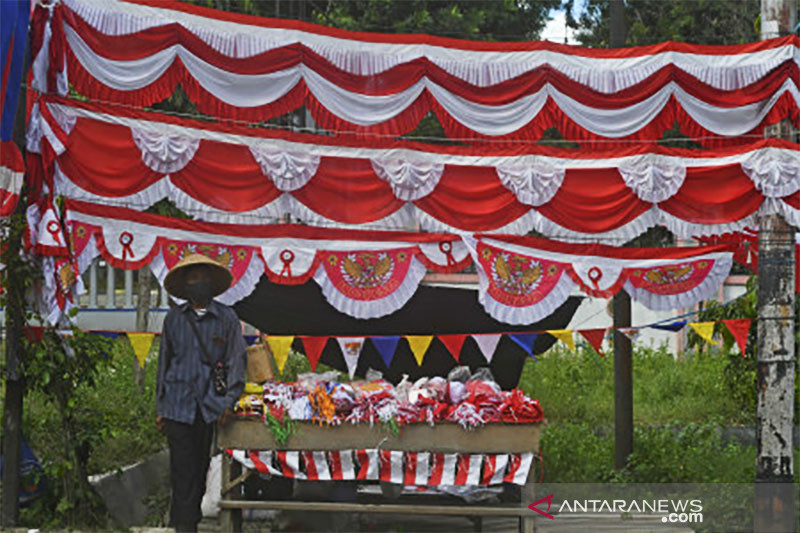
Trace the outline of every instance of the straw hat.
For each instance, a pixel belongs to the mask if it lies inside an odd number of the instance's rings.
[[[186,285],[186,275],[189,266],[200,265],[208,265],[211,277],[211,281],[214,297],[226,291],[230,286],[233,280],[233,276],[229,270],[218,262],[204,255],[195,253],[191,253],[182,258],[167,274],[164,281],[164,286],[169,293],[177,298],[188,299],[185,289]]]

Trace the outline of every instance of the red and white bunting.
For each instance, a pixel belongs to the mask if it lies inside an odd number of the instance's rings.
[[[68,79],[83,94],[102,94],[104,99],[140,106],[164,100],[179,83],[202,113],[261,122],[305,105],[324,129],[399,135],[411,131],[426,114],[434,112],[449,136],[481,138],[538,138],[543,130],[556,126],[584,139],[656,139],[681,115],[691,136],[703,138],[742,136],[788,116],[797,121],[800,93],[797,86],[798,37],[792,36],[757,43],[715,47],[670,43],[611,52],[547,43],[477,43],[450,39],[354,33],[302,23],[253,18],[245,19],[184,4],[145,5],[125,2],[99,3],[88,0],[70,0],[57,4],[46,24],[34,25],[35,41],[45,43],[37,56],[59,60],[34,68],[36,86],[44,86],[61,71],[60,86]]]
[[[563,239],[615,239],[628,240],[659,224],[681,237],[726,234],[752,225],[759,214],[777,212],[800,224],[800,206],[793,195],[800,189],[800,159],[797,145],[772,138],[733,148],[683,152],[654,146],[578,152],[557,148],[438,147],[422,150],[417,144],[378,140],[362,143],[333,139],[322,141],[299,135],[209,124],[47,97],[39,104],[45,112],[33,116],[30,130],[49,142],[30,146],[35,154],[57,140],[61,145],[48,169],[55,194],[79,200],[144,209],[165,197],[200,220],[254,225],[289,215],[313,225],[398,229],[416,221],[427,231],[526,233],[533,229],[548,237]],[[435,182],[419,184],[428,193],[410,200],[387,183],[375,168],[388,155],[403,162],[400,168],[443,167]],[[266,174],[252,148],[268,145],[271,152],[283,154],[282,173],[308,181],[302,188],[285,192]],[[432,262],[453,268],[464,258],[465,249],[453,244],[422,246],[423,255]],[[169,172],[147,163],[157,156],[165,158],[162,165],[173,165],[175,158],[191,157],[191,163]],[[307,275],[314,256],[296,257],[292,268],[293,276]],[[154,131],[161,136],[154,145],[136,144],[134,132]],[[409,171],[402,175],[412,181],[432,179],[429,174]],[[69,133],[59,127],[58,117],[70,117],[75,123]],[[277,274],[285,265],[278,256],[266,259]],[[300,153],[320,159],[316,166],[294,155]],[[59,130],[64,138],[49,136],[44,125]],[[218,167],[226,168],[225,180],[219,179]],[[726,195],[714,194],[724,184]]]

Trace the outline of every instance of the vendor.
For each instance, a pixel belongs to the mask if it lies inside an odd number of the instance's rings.
[[[202,518],[201,505],[210,458],[214,422],[225,424],[232,415],[232,408],[244,389],[246,362],[246,351],[239,320],[231,308],[212,299],[228,289],[232,281],[232,275],[226,267],[203,255],[190,253],[171,269],[164,280],[164,286],[171,295],[187,302],[171,309],[165,318],[160,345],[156,392],[156,426],[166,435],[170,452],[171,502],[170,525],[178,531],[197,531],[197,525]]]

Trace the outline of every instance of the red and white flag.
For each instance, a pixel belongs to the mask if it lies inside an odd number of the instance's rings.
[[[300,452],[294,451],[277,451],[276,456],[278,466],[285,477],[300,479],[306,479],[305,475],[300,468]]]
[[[345,450],[341,451],[329,451],[329,463],[331,475],[331,479],[336,480],[352,480],[356,479],[353,458],[353,454],[352,450]]]
[[[303,458],[305,463],[306,475],[307,479],[310,480],[326,481],[331,480],[331,477],[325,452],[321,451],[303,451]]]
[[[491,454],[486,457],[482,481],[481,482],[482,485],[497,485],[502,483],[505,475],[509,457],[508,454]]]
[[[455,485],[479,485],[481,470],[483,459],[483,454],[459,454],[457,457],[457,464],[455,480]]]
[[[403,456],[405,454],[401,451],[396,451],[380,450],[380,481],[395,483],[399,484],[403,483],[404,474],[403,463]]]
[[[261,473],[276,476],[281,476],[282,472],[274,467],[272,463],[273,457],[273,451],[261,451],[253,450],[249,452],[249,457],[257,470]]]
[[[530,452],[519,454],[511,454],[507,474],[504,479],[505,482],[512,483],[519,485],[524,485],[527,481],[528,475],[532,461],[533,454]]]
[[[356,454],[359,465],[359,470],[356,479],[361,480],[379,480],[379,470],[378,451],[373,449],[371,450],[358,450]]]
[[[405,457],[405,474],[404,485],[410,485],[423,486],[428,484],[429,474],[429,468],[430,452],[406,452]]]

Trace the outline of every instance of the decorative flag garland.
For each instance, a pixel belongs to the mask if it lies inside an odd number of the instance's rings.
[[[446,346],[457,362],[466,337],[471,337],[479,347],[488,365],[492,362],[500,338],[505,335],[534,358],[530,349],[538,335],[549,334],[562,341],[571,351],[575,350],[574,333],[579,333],[599,355],[603,357],[602,344],[608,333],[615,330],[635,339],[643,329],[649,328],[677,332],[687,325],[706,341],[713,345],[719,344],[712,337],[716,322],[689,322],[681,320],[665,323],[657,323],[639,327],[549,330],[537,332],[478,334],[452,334],[416,336],[405,336],[411,346],[416,360],[421,365],[433,339],[437,339]],[[380,354],[387,368],[390,367],[400,336],[334,337],[344,356],[350,378],[354,377],[364,343],[369,340]],[[158,333],[92,330],[91,333],[115,340],[121,335],[127,335],[139,363],[142,368],[153,342]],[[282,375],[295,336],[260,335],[250,336],[249,343],[257,342],[259,338],[265,339]],[[749,332],[753,319],[729,319],[719,321],[730,331],[743,357],[745,357]],[[302,347],[313,371],[316,369],[323,350],[331,336],[300,336]],[[27,327],[26,336],[29,342],[35,343],[41,340],[44,327]]]
[[[670,149],[657,146],[597,150],[586,153],[550,147],[421,147],[417,143],[389,140],[357,142],[251,128],[215,126],[209,123],[76,102],[46,95],[33,107],[27,145],[33,161],[40,154],[42,172],[34,172],[30,179],[47,181],[54,193],[73,199],[143,209],[166,197],[179,208],[202,220],[255,225],[288,215],[313,225],[397,229],[415,221],[428,231],[527,233],[534,230],[548,237],[564,239],[631,239],[657,224],[682,237],[723,234],[753,225],[758,213],[779,213],[800,225],[800,206],[795,197],[800,188],[800,158],[797,145],[780,139],[767,139],[736,148],[703,151]],[[226,169],[225,180],[218,176],[221,165]]]
[[[250,19],[250,24],[201,17],[175,4],[156,7],[119,3],[99,5],[88,0],[68,0],[48,10],[38,5],[38,18],[48,18],[44,24],[34,24],[35,86],[52,89],[69,79],[79,92],[142,107],[164,99],[180,84],[203,113],[261,121],[306,105],[317,123],[325,129],[399,135],[410,132],[428,112],[434,112],[450,137],[537,139],[545,129],[555,126],[569,133],[569,138],[602,139],[656,138],[678,118],[693,137],[734,137],[750,133],[787,117],[799,124],[800,93],[797,86],[797,36],[746,45],[717,47],[682,45],[636,48],[611,57],[581,48],[540,43],[484,44],[480,47],[466,41],[443,40],[439,46],[430,46],[431,36],[422,36],[415,42],[399,43],[396,36],[375,35],[365,42],[363,34],[348,34],[313,25],[291,28],[272,26],[271,19]]]
[[[478,268],[480,288],[479,298],[488,313],[496,319],[509,324],[531,323],[548,315],[566,300],[576,286],[591,296],[609,298],[623,288],[632,298],[649,308],[658,310],[687,307],[714,296],[731,270],[733,250],[727,246],[695,248],[620,248],[594,244],[568,244],[536,238],[494,235],[478,235],[463,237]]]
[[[299,284],[314,279],[328,302],[339,311],[357,318],[377,318],[398,310],[412,297],[428,269],[441,273],[465,269],[474,260],[479,274],[479,300],[492,317],[509,324],[530,324],[552,313],[576,287],[593,296],[610,297],[622,288],[650,309],[684,308],[715,295],[731,268],[734,245],[712,245],[683,248],[621,248],[599,245],[579,245],[511,235],[467,235],[331,229],[291,225],[233,225],[174,218],[66,199],[63,217],[46,201],[29,208],[29,246],[55,260],[50,278],[59,288],[48,293],[49,314],[58,319],[82,288],[79,279],[99,255],[115,268],[136,269],[149,265],[160,282],[186,253],[202,253],[226,265],[233,274],[233,285],[218,298],[228,306],[250,294],[263,274],[278,284]]]
[[[532,452],[517,454],[448,454],[383,450],[284,451],[262,450],[238,450],[227,449],[226,453],[245,467],[266,475],[315,481],[338,480],[371,480],[418,486],[464,486],[497,485],[505,482],[523,486],[527,481],[533,458]]]

